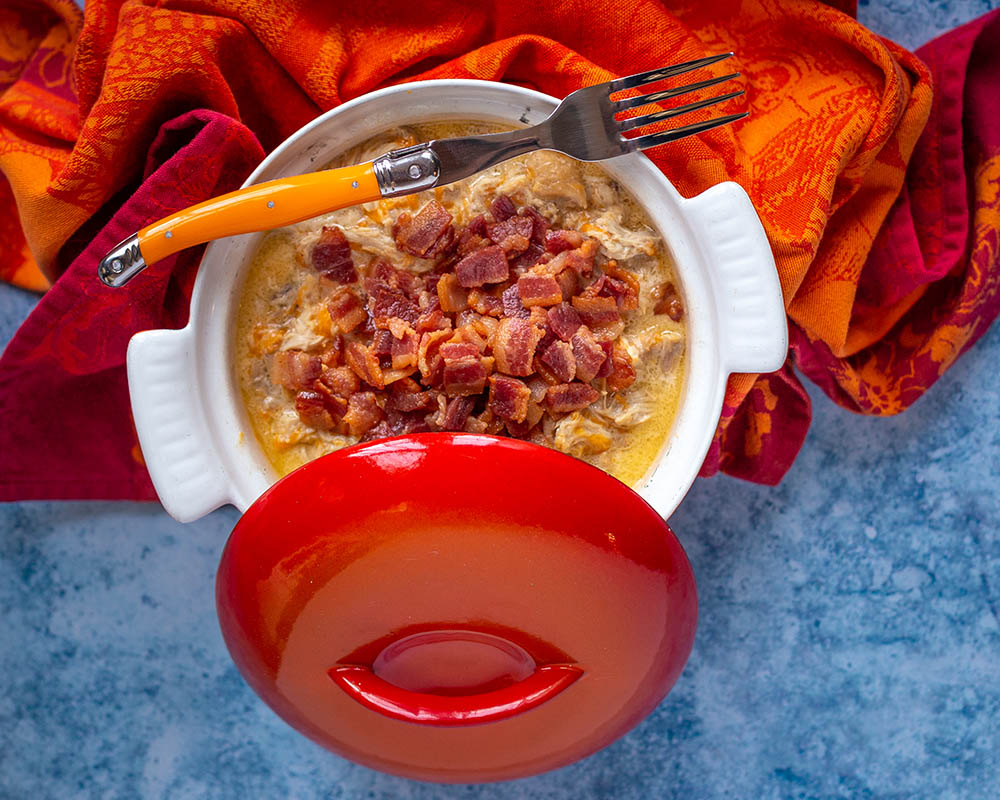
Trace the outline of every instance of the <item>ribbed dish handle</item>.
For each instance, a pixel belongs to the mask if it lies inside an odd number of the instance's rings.
[[[130,340],[127,353],[127,371],[132,411],[145,461],[155,489],[166,511],[179,522],[192,521],[231,501],[228,480],[214,449],[196,394],[193,379],[195,372],[192,332],[186,328],[179,330],[156,330],[139,333]]]
[[[746,192],[735,182],[724,182],[684,202],[689,223],[695,228],[697,244],[702,250],[708,265],[722,332],[721,348],[724,365],[729,372],[755,373],[777,371],[785,363],[788,346],[787,324],[782,292],[772,252],[760,220]]]

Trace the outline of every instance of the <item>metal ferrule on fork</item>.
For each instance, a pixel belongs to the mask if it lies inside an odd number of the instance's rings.
[[[138,235],[133,234],[114,247],[100,262],[98,268],[98,274],[103,283],[113,288],[122,286],[146,267],[146,262],[143,257],[139,246]]]
[[[372,163],[382,197],[390,197],[409,194],[427,189],[437,185],[440,174],[440,162],[429,143],[422,143],[401,149],[395,150],[375,159]]]

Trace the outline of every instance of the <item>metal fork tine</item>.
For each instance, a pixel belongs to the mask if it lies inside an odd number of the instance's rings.
[[[728,52],[682,63],[672,66],[653,70],[613,80],[607,83],[609,94],[627,89],[633,88],[698,69],[718,62],[733,56],[733,52]]]
[[[625,144],[626,152],[632,152],[636,150],[644,150],[716,128],[730,123],[748,116],[750,112],[742,112],[684,126],[627,140]]]
[[[659,121],[668,119],[726,101],[744,95],[744,90],[737,91],[695,102],[669,109],[623,120],[619,122],[618,129],[623,132]]]
[[[741,73],[734,73],[697,82],[640,96],[628,98],[612,102],[613,114],[633,108],[645,105],[653,104],[685,94],[713,86],[739,77]]]

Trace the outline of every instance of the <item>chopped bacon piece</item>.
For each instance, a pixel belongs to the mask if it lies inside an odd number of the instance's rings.
[[[512,217],[518,212],[513,202],[507,195],[502,194],[497,196],[491,205],[490,211],[494,219],[498,221],[502,221]]]
[[[614,322],[594,325],[591,330],[595,338],[602,343],[608,343],[612,342],[618,338],[624,330],[625,326],[625,322],[620,319]]]
[[[575,382],[556,385],[548,388],[546,396],[546,402],[552,411],[559,413],[565,413],[585,408],[598,399],[600,395],[597,390],[585,383]]]
[[[525,318],[529,317],[530,313],[523,303],[519,292],[518,285],[514,284],[507,288],[501,295],[504,316]]]
[[[529,310],[529,320],[534,324],[545,331],[551,341],[556,338],[554,334],[549,335],[547,328],[548,327],[547,316],[547,307],[535,306]]]
[[[574,355],[573,348],[570,344],[558,340],[551,343],[543,352],[541,359],[552,371],[560,382],[567,383],[573,380],[576,374],[576,360]]]
[[[544,250],[545,237],[550,225],[549,221],[542,215],[534,207],[529,205],[521,209],[520,214],[525,217],[531,219],[533,226],[532,234],[530,238],[532,243]]]
[[[503,375],[492,375],[489,379],[490,386],[488,406],[495,415],[503,419],[518,422],[523,422],[527,414],[531,391],[523,381]]]
[[[470,220],[466,227],[472,233],[485,239],[487,236],[487,223],[486,218],[482,215],[478,215]]]
[[[583,323],[580,315],[573,306],[563,302],[557,306],[550,308],[547,313],[547,317],[549,329],[564,341],[569,341]]]
[[[426,383],[435,383],[435,377],[440,381],[439,372],[443,367],[443,361],[438,351],[442,343],[451,336],[451,332],[446,330],[426,332],[422,335],[418,349],[418,367]]]
[[[401,251],[423,258],[435,258],[445,252],[453,242],[454,234],[451,215],[439,202],[431,200],[412,218],[406,213],[400,215],[395,226],[394,235],[397,246]]]
[[[347,425],[352,436],[360,437],[373,427],[384,418],[384,414],[377,402],[376,395],[372,392],[359,392],[352,395],[348,401],[348,409],[344,416],[343,420]]]
[[[535,306],[551,306],[560,304],[563,299],[563,292],[555,278],[545,275],[537,275],[528,273],[521,276],[516,284],[521,303],[528,308]]]
[[[555,385],[562,382],[553,371],[540,357],[536,356],[533,362],[533,371],[548,385]]]
[[[460,431],[464,429],[467,420],[474,406],[474,398],[462,396],[451,399],[448,403],[442,420],[440,426],[443,430],[452,431]]]
[[[468,227],[459,234],[456,246],[456,252],[459,257],[465,256],[471,253],[490,245],[490,240],[474,232]]]
[[[359,390],[360,382],[358,377],[353,370],[345,366],[323,370],[318,382],[331,394],[346,399]]]
[[[579,248],[583,242],[584,238],[580,232],[573,230],[551,230],[546,232],[545,237],[545,247],[550,253],[557,254],[569,250]]]
[[[315,385],[315,391],[323,396],[326,409],[331,415],[335,421],[340,420],[346,412],[348,407],[348,402],[345,396],[341,396],[336,394],[321,381],[317,381]]]
[[[322,430],[329,430],[335,427],[336,421],[326,406],[324,395],[314,391],[301,391],[296,395],[295,404],[295,409],[302,422],[314,428]]]
[[[378,359],[371,349],[356,341],[346,343],[345,358],[346,363],[360,379],[377,389],[383,389],[385,385],[384,376]]]
[[[490,339],[495,332],[498,325],[498,320],[490,316],[484,316],[470,311],[471,319],[467,319],[464,323],[459,322],[458,324],[468,326],[473,328],[486,340]]]
[[[437,330],[446,330],[451,328],[451,320],[438,308],[433,308],[422,312],[414,326],[416,331],[420,333]]]
[[[452,339],[442,344],[439,350],[443,358],[447,361],[453,361],[468,357],[473,357],[478,358],[480,355],[480,350],[474,343],[463,341],[455,341],[455,336]]]
[[[614,350],[614,346],[612,342],[603,340],[594,332],[594,338],[598,341],[605,353],[605,360],[597,374],[597,378],[605,378],[611,375],[613,367],[612,360],[612,355]]]
[[[373,336],[371,347],[373,353],[380,358],[384,356],[390,356],[392,351],[392,345],[394,338],[389,330],[377,330]]]
[[[634,273],[619,266],[615,260],[609,260],[602,268],[605,274],[625,284],[626,289],[624,297],[619,300],[619,305],[622,310],[638,310],[638,301],[640,290],[640,281]]]
[[[596,377],[607,356],[604,349],[586,326],[583,326],[574,334],[570,342],[576,362],[576,378],[581,381],[588,382]]]
[[[452,272],[441,276],[436,288],[441,311],[449,313],[460,312],[466,308],[468,303],[468,292],[459,285],[458,279]]]
[[[530,399],[532,404],[540,404],[545,398],[548,385],[543,379],[536,377],[531,377],[527,382],[531,395]]]
[[[332,328],[346,334],[352,331],[367,319],[367,313],[358,297],[351,290],[344,288],[340,288],[333,293],[327,303],[327,307],[332,321]]]
[[[344,284],[355,283],[358,279],[358,275],[354,265],[349,242],[341,229],[336,227],[324,226],[321,231],[319,239],[313,247],[310,254],[310,260],[313,267],[323,276],[333,281]]]
[[[550,260],[537,266],[536,269],[548,274],[556,275],[568,268],[575,270],[581,276],[590,275],[593,269],[595,256],[598,249],[598,244],[596,240],[587,237],[578,248],[561,251]]]
[[[415,301],[420,295],[426,284],[425,279],[407,270],[396,270],[397,282],[398,287],[406,296]]]
[[[493,338],[493,350],[496,361],[497,371],[516,376],[528,376],[533,371],[532,362],[537,345],[544,335],[543,331],[526,319],[506,317],[500,320]]]
[[[673,321],[678,322],[683,318],[684,312],[683,303],[672,282],[666,282],[659,288],[658,293],[660,297],[653,309],[655,314],[667,314]]]
[[[487,432],[487,423],[475,416],[469,416],[467,419],[463,430],[468,433],[482,434]]]
[[[390,318],[388,321],[388,330],[394,339],[403,339],[407,333],[411,333],[414,331],[407,322],[398,318]]]
[[[525,251],[529,246],[534,227],[532,220],[521,216],[511,216],[501,221],[487,225],[488,238],[503,249],[508,254],[515,255]]]
[[[486,338],[479,332],[475,326],[471,324],[467,324],[457,328],[450,341],[456,343],[464,342],[474,345],[479,353],[484,352],[486,345]]]
[[[505,425],[508,435],[514,438],[524,439],[528,437],[531,432],[531,426],[526,423],[528,422],[516,422],[512,420],[508,420]]]
[[[321,374],[322,364],[319,356],[310,354],[299,350],[276,351],[271,364],[270,377],[272,382],[293,391],[311,390],[315,381]]]
[[[391,393],[386,407],[387,411],[391,409],[405,413],[428,409],[435,404],[430,391],[424,391],[417,382],[409,378],[404,378],[392,385]]]
[[[501,317],[504,310],[502,298],[479,289],[472,289],[469,294],[469,304],[478,313],[486,316]]]
[[[509,269],[507,260],[502,248],[496,245],[492,245],[467,255],[458,262],[455,267],[455,273],[461,285],[466,288],[481,286],[487,283],[498,283],[507,279],[509,275]]]
[[[545,254],[544,248],[540,245],[532,242],[523,253],[519,254],[510,261],[510,264],[516,273],[520,274],[536,265]]]
[[[387,261],[382,258],[378,258],[372,263],[368,267],[369,274],[366,281],[366,288],[369,282],[373,285],[380,283],[390,286],[394,288],[399,288],[398,277],[399,272]]]
[[[420,312],[416,304],[401,291],[386,285],[380,284],[373,287],[369,295],[368,306],[376,327],[382,329],[387,329],[391,318],[402,320],[414,326],[420,316]]]
[[[611,364],[611,372],[607,377],[607,386],[612,391],[622,391],[632,385],[637,377],[630,357],[622,348],[615,346],[608,360]]]
[[[617,302],[611,297],[589,295],[585,294],[572,297],[572,304],[585,324],[591,327],[599,326],[617,322],[621,319]]]
[[[401,370],[410,367],[417,368],[418,360],[418,351],[420,339],[420,335],[412,331],[408,331],[401,338],[393,339],[390,351],[393,370]]]
[[[563,300],[570,301],[572,297],[578,293],[580,289],[580,277],[576,271],[568,268],[559,273],[556,278],[561,290]]]
[[[385,419],[377,424],[362,435],[360,441],[368,441],[430,430],[422,414],[404,413],[395,411],[387,414]]]
[[[489,372],[488,367],[493,365],[493,358],[470,357],[451,362],[444,360],[443,385],[445,393],[449,396],[458,396],[479,395],[484,389]]]
[[[321,361],[324,367],[337,367],[341,362],[344,346],[344,342],[343,337],[338,334],[333,336],[329,346],[321,355]]]
[[[477,395],[483,391],[489,371],[493,364],[493,358],[482,358],[478,347],[474,344],[466,342],[454,342],[450,341],[441,345],[439,353],[444,361],[443,383],[445,392],[450,396],[463,395]]]

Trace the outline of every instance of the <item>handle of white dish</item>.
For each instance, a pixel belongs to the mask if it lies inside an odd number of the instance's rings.
[[[697,243],[703,250],[708,266],[722,333],[722,354],[727,371],[750,373],[771,372],[780,369],[786,360],[788,345],[787,323],[782,292],[772,252],[761,222],[746,192],[736,183],[724,182],[685,202],[689,211],[688,220],[695,229]]]
[[[155,489],[166,511],[180,522],[193,521],[230,501],[226,474],[215,451],[192,382],[194,363],[193,335],[189,329],[145,331],[132,337],[127,350],[127,372],[132,411],[143,456]]]

